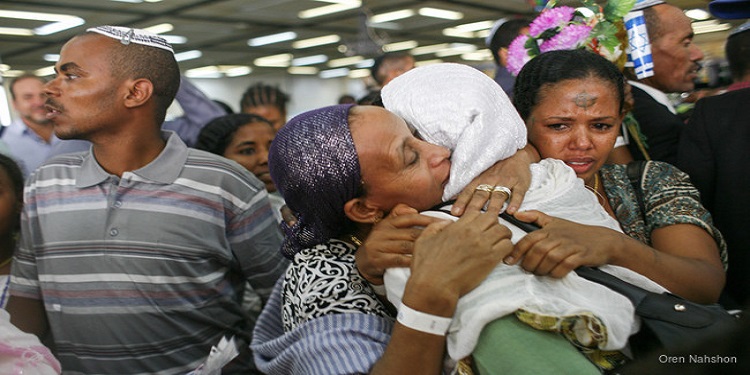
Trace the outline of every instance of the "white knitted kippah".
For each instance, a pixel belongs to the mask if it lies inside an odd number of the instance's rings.
[[[174,53],[172,46],[167,42],[165,38],[161,37],[156,34],[140,29],[129,28],[125,27],[105,25],[87,29],[86,31],[96,33],[115,39],[120,40],[121,43],[126,45],[132,43],[158,48]]]
[[[638,0],[634,6],[631,10],[631,11],[635,11],[642,10],[646,8],[665,3],[665,1],[659,0]]]

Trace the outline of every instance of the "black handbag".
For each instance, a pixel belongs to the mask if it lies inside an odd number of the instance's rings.
[[[595,268],[582,266],[574,270],[578,275],[590,281],[604,285],[628,298],[634,305],[636,314],[641,318],[642,326],[641,330],[629,340],[634,357],[638,357],[657,348],[662,348],[670,351],[693,346],[711,337],[725,333],[738,327],[738,319],[718,304],[705,305],[692,302],[671,293],[654,293]],[[527,232],[540,228],[534,224],[522,222],[507,213],[501,213],[500,217]]]

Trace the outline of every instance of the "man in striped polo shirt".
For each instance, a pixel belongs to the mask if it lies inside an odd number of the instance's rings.
[[[170,45],[162,38],[140,30],[102,26],[75,37],[62,47],[55,78],[46,85],[48,117],[54,124],[55,134],[62,139],[84,139],[92,142],[90,151],[59,156],[46,162],[27,181],[21,243],[13,263],[9,310],[12,322],[25,331],[49,337],[66,374],[185,374],[199,365],[224,335],[248,343],[252,328],[251,318],[239,307],[246,279],[265,301],[287,263],[278,251],[281,239],[263,183],[234,162],[187,147],[175,134],[159,130],[180,83],[179,70]],[[237,372],[250,373],[247,366]]]

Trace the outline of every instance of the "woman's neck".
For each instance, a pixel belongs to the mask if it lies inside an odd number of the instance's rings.
[[[15,250],[15,235],[12,233],[4,236],[0,237],[0,275],[9,274],[11,260]]]

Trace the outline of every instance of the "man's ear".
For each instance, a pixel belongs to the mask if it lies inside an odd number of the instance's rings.
[[[128,85],[128,91],[127,95],[125,99],[125,103],[126,107],[136,107],[144,104],[152,97],[153,91],[153,85],[151,81],[142,78],[131,81]]]
[[[508,64],[507,63],[509,52],[508,48],[502,47],[498,49],[498,56],[500,61],[500,65],[504,67]]]
[[[359,197],[347,201],[344,206],[345,215],[351,220],[358,223],[372,224],[380,220],[384,214],[382,210],[369,204],[366,199]]]

